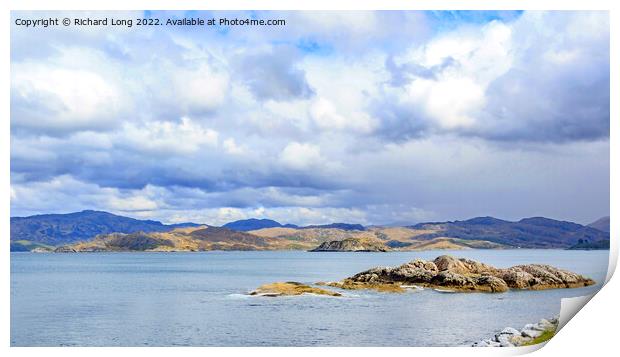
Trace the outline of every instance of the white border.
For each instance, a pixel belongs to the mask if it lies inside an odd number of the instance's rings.
[[[9,92],[10,64],[9,59],[10,37],[9,10],[78,10],[193,9],[236,10],[250,9],[295,10],[390,10],[408,9],[431,10],[483,10],[487,9],[504,10],[516,9],[537,10],[610,10],[611,24],[611,166],[611,182],[620,182],[618,155],[620,148],[617,141],[620,122],[618,112],[618,70],[620,66],[618,54],[619,1],[591,0],[566,0],[562,1],[544,0],[376,0],[317,0],[293,3],[285,0],[214,0],[210,1],[188,0],[107,0],[95,1],[61,0],[57,1],[33,0],[9,0],[1,3],[5,8],[2,14],[2,56],[0,60],[7,80],[1,88],[4,115],[0,135],[2,174],[0,178],[3,187],[0,191],[2,202],[0,206],[0,235],[5,241],[1,248],[3,260],[0,269],[3,291],[0,297],[2,322],[0,332],[5,339],[2,344],[6,352],[16,355],[46,354],[52,356],[80,356],[86,354],[96,356],[106,356],[111,353],[125,355],[145,354],[160,356],[171,353],[201,356],[205,354],[226,355],[246,354],[255,355],[288,356],[292,354],[303,356],[314,356],[318,353],[330,355],[353,354],[364,356],[385,353],[396,356],[403,356],[415,353],[431,353],[435,355],[513,355],[535,350],[537,348],[503,349],[440,348],[309,348],[85,348],[9,348],[10,320],[10,264],[9,245],[10,189],[9,170],[10,97]],[[618,304],[620,296],[620,283],[615,280],[608,284],[564,329],[541,350],[541,355],[577,354],[608,355],[617,337]],[[607,278],[611,278],[617,262],[618,250],[619,189],[612,184],[611,189],[612,244],[610,254],[610,269]]]

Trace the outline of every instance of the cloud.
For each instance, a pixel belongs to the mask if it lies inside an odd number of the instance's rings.
[[[117,115],[123,110],[124,105],[121,91],[109,81],[99,74],[91,71],[77,69],[57,68],[35,64],[17,64],[12,67],[11,87],[12,123],[13,127],[51,132],[64,131],[95,130],[108,129],[118,123]],[[100,109],[106,108],[105,113]]]
[[[371,107],[375,116],[379,117],[383,125],[378,131],[388,139],[405,140],[430,133],[447,132],[464,136],[476,136],[491,140],[510,141],[553,141],[596,140],[609,136],[609,48],[608,17],[606,13],[569,14],[559,12],[527,13],[510,24],[494,21],[479,27],[467,25],[433,39],[423,46],[410,48],[404,56],[387,58],[385,66],[391,77],[381,99],[375,100]],[[590,30],[576,31],[577,27]]]
[[[175,88],[177,102],[176,105],[181,105],[184,109],[186,113],[197,114],[202,114],[211,112],[224,103],[225,98],[229,81],[228,74],[222,71],[216,71],[209,65],[203,62],[194,68],[180,68],[172,75],[172,82]]]
[[[245,84],[257,99],[262,100],[276,100],[305,99],[314,95],[314,91],[308,84],[305,77],[305,72],[296,65],[299,55],[292,49],[288,47],[279,46],[255,52],[243,53],[237,67],[236,75],[239,81]]]
[[[142,152],[168,155],[181,155],[195,153],[205,146],[210,147],[216,147],[219,143],[219,135],[217,131],[200,126],[189,118],[183,116],[179,123],[165,122],[151,122],[147,125],[137,126],[130,122],[125,124],[124,129],[119,137],[115,139],[118,145],[128,145],[134,149]]]
[[[205,32],[190,28],[157,27],[146,30],[54,28],[45,31],[11,28],[11,203],[12,215],[91,209],[100,209],[170,222],[187,220],[213,224],[255,216],[302,224],[348,221],[366,224],[466,218],[477,215],[494,215],[506,218],[541,215],[587,222],[609,213],[609,20],[607,12],[421,12],[417,11],[359,12],[226,12],[227,16],[287,19],[287,27],[259,28],[234,27]],[[223,13],[201,12],[192,16],[217,17]],[[182,17],[182,11],[164,15]]]
[[[514,64],[507,72],[490,83],[487,93],[488,101],[487,111],[482,116],[481,134],[493,139],[502,140],[571,141],[578,140],[594,140],[609,138],[610,123],[609,72],[609,18],[606,12],[579,14],[561,14],[553,12],[526,14],[514,25],[519,49],[515,56]],[[544,30],[532,31],[532,27],[540,29],[541,22],[545,24]]]
[[[316,167],[325,161],[321,156],[319,147],[311,144],[292,142],[284,148],[280,155],[280,161],[287,167],[297,170],[304,170]]]
[[[117,211],[129,212],[142,211],[153,211],[159,208],[158,207],[157,203],[145,197],[137,196],[130,197],[122,198],[115,197],[111,197],[108,206],[111,209]]]
[[[372,132],[376,125],[376,121],[365,112],[350,112],[347,116],[340,114],[332,102],[324,98],[319,98],[310,105],[310,115],[316,125],[322,130],[346,130],[355,131],[363,133],[368,133]]]
[[[243,147],[239,146],[234,139],[235,138],[229,138],[223,141],[223,146],[226,152],[230,154],[236,155],[240,155],[245,153],[246,151]]]

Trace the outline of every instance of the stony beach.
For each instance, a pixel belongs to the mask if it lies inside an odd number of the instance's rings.
[[[559,316],[556,316],[548,320],[546,319],[541,319],[538,323],[525,325],[520,331],[509,326],[496,334],[491,338],[476,342],[471,345],[473,347],[517,347],[541,343],[549,340],[555,333],[557,329],[559,320]]]

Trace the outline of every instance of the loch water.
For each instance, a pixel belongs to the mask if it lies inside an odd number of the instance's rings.
[[[559,314],[561,298],[590,294],[599,289],[607,271],[609,251],[516,250],[482,250],[370,253],[316,253],[296,251],[171,253],[97,253],[61,254],[11,253],[11,346],[459,346],[490,337],[508,325],[516,328]],[[540,291],[511,291],[504,293],[443,293],[428,289],[400,294],[391,294],[368,291],[345,291],[342,298],[309,295],[277,298],[249,296],[248,292],[262,284],[279,281],[297,281],[307,283],[338,280],[375,266],[399,265],[415,258],[432,259],[443,254],[466,257],[499,267],[531,263],[549,264],[591,277],[599,283],[594,286],[575,289],[559,289]]]

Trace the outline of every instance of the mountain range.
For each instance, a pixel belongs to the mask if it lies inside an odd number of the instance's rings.
[[[332,247],[356,246],[355,240],[380,250],[463,249],[481,248],[486,249],[527,248],[568,248],[578,245],[576,249],[591,249],[608,246],[609,232],[609,218],[599,220],[588,226],[541,217],[526,218],[515,222],[489,217],[479,217],[463,221],[431,222],[401,227],[365,227],[358,224],[338,223],[300,227],[266,219],[250,219],[231,222],[219,227],[189,223],[168,225],[152,220],[140,220],[104,212],[88,210],[69,214],[52,214],[11,218],[11,251],[52,250],[61,246],[69,251],[178,250],[277,250],[282,249],[311,250],[321,245]],[[346,239],[349,245],[335,243]]]
[[[167,225],[155,220],[141,220],[112,214],[108,212],[89,210],[65,214],[47,214],[24,217],[10,217],[10,241],[15,242],[22,241],[38,243],[43,245],[56,246],[91,239],[100,234],[117,233],[151,232],[166,231],[181,227],[200,226],[194,223],[186,223]]]
[[[364,226],[360,224],[338,223],[333,223],[321,225],[311,225],[302,227],[292,224],[282,224],[276,221],[268,219],[260,219],[250,218],[252,219],[239,220],[227,223],[221,227],[223,227],[239,231],[250,231],[268,228],[298,228],[302,229],[321,228],[335,228],[345,230],[365,230]]]
[[[577,244],[579,240],[592,242],[602,240],[609,240],[609,233],[589,226],[585,226],[572,222],[560,221],[542,217],[525,218],[516,222],[508,221],[490,217],[478,217],[472,219],[461,221],[421,223],[411,227],[415,229],[430,230],[435,232],[421,235],[419,239],[442,237],[450,237],[468,240],[473,239],[483,240],[508,245],[513,247],[534,248],[564,248]]]

